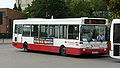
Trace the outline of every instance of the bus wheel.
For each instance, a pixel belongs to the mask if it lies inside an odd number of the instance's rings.
[[[66,56],[66,48],[63,46],[61,46],[60,51],[60,55],[65,56]]]
[[[29,51],[27,42],[24,42],[23,47],[25,52]]]

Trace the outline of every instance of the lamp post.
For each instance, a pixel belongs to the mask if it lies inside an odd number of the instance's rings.
[[[48,16],[48,1],[46,0],[46,20]]]

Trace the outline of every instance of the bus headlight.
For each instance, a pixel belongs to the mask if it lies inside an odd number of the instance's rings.
[[[103,50],[106,51],[106,49]]]
[[[84,52],[86,49],[83,49]]]

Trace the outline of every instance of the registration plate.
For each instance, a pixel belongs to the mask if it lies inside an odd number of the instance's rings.
[[[92,54],[98,54],[98,51],[93,51]]]

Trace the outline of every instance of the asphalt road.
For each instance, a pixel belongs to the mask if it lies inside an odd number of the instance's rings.
[[[0,68],[120,68],[120,60],[110,58],[108,55],[100,56],[69,56],[71,55],[64,57],[65,56],[61,56],[57,54],[42,52],[33,51],[31,52],[25,52],[21,49],[17,49],[11,46],[11,44],[0,44]]]

